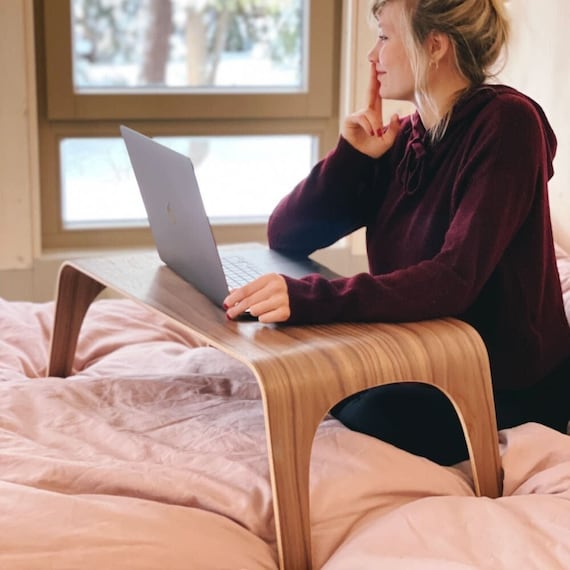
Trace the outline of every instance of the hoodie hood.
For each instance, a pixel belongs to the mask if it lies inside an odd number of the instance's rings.
[[[541,124],[546,154],[548,161],[548,175],[549,179],[554,175],[553,162],[557,147],[557,140],[553,129],[549,122],[543,109],[538,103],[528,96],[511,87],[504,85],[483,85],[469,91],[462,97],[458,101],[454,107],[450,120],[449,129],[451,129],[467,120],[471,118],[484,106],[497,96],[506,95],[520,99],[528,103],[534,108],[538,120]]]
[[[554,132],[541,106],[531,98],[510,87],[503,85],[483,85],[468,91],[455,103],[442,143],[448,134],[459,128],[464,128],[465,121],[470,121],[491,101],[496,97],[504,94],[520,98],[531,104],[535,110],[537,118],[541,122],[547,161],[548,179],[552,178],[554,173],[553,162],[557,147],[557,140]],[[409,119],[408,127],[409,133],[404,154],[397,167],[397,173],[407,194],[413,194],[422,188],[426,174],[430,151],[433,145],[417,110]]]

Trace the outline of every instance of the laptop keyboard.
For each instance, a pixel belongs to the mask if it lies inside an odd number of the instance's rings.
[[[252,281],[263,274],[260,271],[244,258],[238,255],[224,255],[221,260],[228,285],[231,288],[240,287]]]

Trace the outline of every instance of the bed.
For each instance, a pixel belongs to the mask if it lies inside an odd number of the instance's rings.
[[[131,568],[136,569],[269,569],[278,568],[262,404],[256,380],[244,365],[215,349],[198,343],[185,329],[127,299],[103,299],[93,303],[85,319],[71,376],[65,379],[46,376],[54,303],[0,302],[0,568],[14,570]],[[310,483],[313,566],[327,570],[382,568],[398,569],[523,568],[570,569],[570,437],[533,423],[500,432],[500,448],[504,473],[503,496],[497,499],[475,497],[468,462],[445,468],[348,429],[328,415],[318,428],[311,459]],[[570,256],[557,249],[567,312],[570,317]]]

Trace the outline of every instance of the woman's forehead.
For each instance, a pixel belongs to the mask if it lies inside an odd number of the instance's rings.
[[[382,7],[375,12],[375,18],[377,23],[379,27],[385,28],[389,27],[393,27],[396,21],[396,17],[400,15],[398,7],[399,2],[387,2],[382,5]]]

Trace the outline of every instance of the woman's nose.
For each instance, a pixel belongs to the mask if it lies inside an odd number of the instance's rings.
[[[368,61],[371,63],[377,63],[379,59],[379,49],[378,42],[376,42],[373,47],[369,50],[368,55]]]

